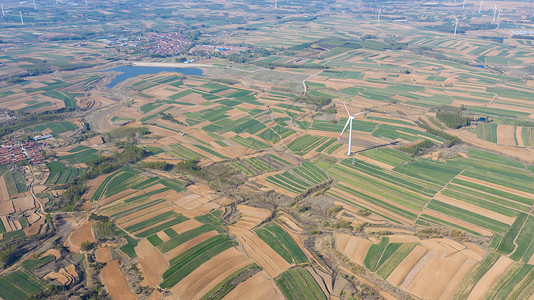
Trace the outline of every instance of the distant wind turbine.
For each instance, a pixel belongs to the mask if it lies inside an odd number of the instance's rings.
[[[479,9],[478,13],[480,14],[481,13],[481,9],[483,4],[483,1],[481,0],[479,5]]]
[[[462,8],[465,8],[465,4],[466,0],[464,0],[463,3]]]
[[[35,0],[33,0],[34,9],[37,10],[36,5],[36,4]]]
[[[382,10],[381,7],[378,11],[378,17],[377,18],[378,22],[380,22],[380,18],[382,14]]]
[[[24,25],[24,23],[21,11],[19,11],[20,18],[21,20],[21,24]]]
[[[275,0],[275,9],[277,9],[277,0]]]
[[[355,117],[361,114],[364,114],[365,117],[369,112],[370,111],[363,111],[359,113],[352,115],[350,113],[347,108],[345,103],[343,103],[344,106],[347,112],[349,118],[348,119],[342,131],[341,132],[339,137],[338,140],[339,142],[339,140],[349,124],[350,124],[349,133],[348,150],[347,155],[351,156],[352,132],[352,122]]]
[[[499,22],[500,14],[502,10],[502,9],[499,8],[499,10],[497,16],[497,22]]]
[[[4,7],[3,4],[0,4],[2,13],[2,16],[5,17]]]
[[[455,20],[454,37],[455,35],[456,37],[457,29],[459,21],[456,16],[454,16]]]
[[[495,23],[495,21],[497,10],[497,6],[495,3],[494,10],[494,11],[492,23]]]

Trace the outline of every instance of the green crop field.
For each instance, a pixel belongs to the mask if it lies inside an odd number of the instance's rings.
[[[16,171],[12,172],[7,172],[3,175],[5,183],[6,183],[9,195],[11,196],[16,194],[21,193],[28,191],[26,184],[26,181],[22,172],[20,171]]]
[[[509,269],[491,289],[486,296],[492,299],[507,299],[514,290],[533,270],[534,266],[530,265],[516,264]]]
[[[255,230],[256,234],[272,248],[290,264],[299,264],[304,263],[308,261],[305,255],[300,248],[287,232],[285,232],[280,226],[276,225],[269,225],[259,228]]]
[[[368,250],[364,260],[364,266],[368,269],[372,271],[376,271],[377,265],[384,251],[388,245],[390,239],[386,237],[382,237],[379,243],[375,244],[372,244]]]
[[[201,265],[225,250],[234,246],[236,242],[234,242],[224,235],[218,235],[194,246],[190,248],[171,260],[169,268],[164,272],[162,277],[163,281],[160,285],[161,288],[171,288],[183,279]]]
[[[384,258],[386,253],[384,251],[384,254],[380,260],[379,266],[376,271],[376,274],[384,279],[388,277],[397,267],[409,254],[418,244],[416,243],[404,243],[395,251],[388,257]]]
[[[98,152],[94,149],[90,148],[73,154],[62,156],[59,157],[60,160],[64,160],[70,163],[71,164],[84,163],[93,159],[97,158],[96,152]]]
[[[50,172],[50,174],[45,183],[46,184],[64,184],[72,181],[76,176],[80,175],[83,171],[83,169],[74,168],[70,167],[65,167],[65,165],[60,162],[51,162],[46,164],[48,165]]]
[[[56,258],[52,255],[48,255],[40,259],[34,260],[36,259],[28,259],[24,261],[21,263],[21,267],[29,271],[32,271],[38,268],[55,259]]]
[[[469,272],[458,287],[454,297],[455,300],[466,299],[474,288],[476,284],[489,269],[493,266],[500,256],[496,253],[490,252],[486,257]]]
[[[163,253],[167,252],[192,239],[207,232],[215,230],[217,228],[210,224],[205,224],[201,226],[193,229],[192,229],[181,234],[173,238],[166,242],[163,242],[158,245],[153,245],[158,247],[159,250]]]
[[[64,121],[62,122],[47,124],[38,125],[27,129],[25,130],[28,132],[41,132],[45,130],[45,129],[49,129],[53,132],[51,133],[55,135],[65,132],[74,130],[78,128],[76,125],[68,121]]]
[[[524,213],[520,213],[512,225],[504,235],[502,238],[497,250],[498,251],[504,254],[508,254],[512,252],[515,248],[514,241],[516,238],[528,217],[528,215]]]
[[[24,270],[17,270],[17,271],[10,273],[6,276],[0,277],[0,296],[4,299],[28,299],[32,296],[40,293],[45,290],[46,286],[44,282],[39,279],[29,272]]]
[[[285,272],[280,275],[275,281],[278,286],[283,293],[286,298],[290,300],[322,299],[326,300],[326,297],[317,283],[306,269],[300,268],[296,268]]]
[[[527,263],[534,254],[534,244],[532,238],[534,231],[534,219],[532,216],[528,216],[527,220],[526,220],[514,241],[515,246],[516,244],[515,250],[509,257],[514,260],[519,261],[521,260],[523,263]],[[517,224],[515,221],[513,225]],[[502,240],[500,244],[503,244]]]
[[[361,155],[372,159],[381,162],[385,163],[394,167],[397,167],[410,160],[410,158],[404,153],[393,149],[385,148],[383,149],[376,149],[364,151],[360,153]]]

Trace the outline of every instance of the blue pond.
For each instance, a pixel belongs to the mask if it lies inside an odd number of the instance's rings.
[[[121,72],[122,74],[117,75],[110,83],[106,85],[108,88],[112,88],[125,80],[130,78],[135,77],[146,74],[153,74],[163,72],[173,72],[180,73],[186,75],[192,75],[201,76],[203,72],[200,68],[184,68],[162,67],[156,67],[134,66],[121,66],[103,71],[104,72],[112,71]]]

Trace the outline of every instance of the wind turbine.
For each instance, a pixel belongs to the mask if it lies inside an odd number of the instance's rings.
[[[277,0],[275,0],[275,9],[277,9]]]
[[[465,4],[466,0],[464,0],[463,3],[462,8],[465,8]]]
[[[4,7],[3,4],[0,4],[2,13],[2,16],[5,17]]]
[[[495,23],[496,14],[497,12],[497,7],[495,3],[494,9],[494,13],[492,23]]]
[[[36,4],[35,0],[33,0],[34,11],[35,10],[37,10],[36,5]]]
[[[456,36],[458,24],[459,22],[456,16],[454,16],[455,20],[455,23],[454,36]]]
[[[483,4],[483,1],[481,0],[479,5],[479,9],[478,13],[480,14],[481,13],[481,9]]]
[[[21,21],[21,25],[24,25],[24,23],[21,11],[19,11],[19,13]]]
[[[500,14],[502,10],[500,7],[497,15],[497,22],[499,22]]]
[[[349,124],[350,123],[349,133],[348,150],[347,155],[351,155],[352,134],[352,122],[355,117],[361,114],[364,114],[365,117],[369,112],[370,111],[363,111],[359,113],[352,115],[351,115],[346,106],[345,102],[343,102],[343,104],[347,112],[349,118],[348,119],[342,131],[341,132],[339,137],[338,140],[339,142],[339,140]]]
[[[378,11],[378,17],[377,21],[380,22],[380,18],[382,14],[382,10],[381,7]]]

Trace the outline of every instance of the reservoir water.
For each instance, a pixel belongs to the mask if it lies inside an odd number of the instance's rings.
[[[192,75],[201,76],[203,72],[200,68],[186,68],[164,67],[158,67],[136,66],[122,66],[103,71],[101,72],[105,72],[112,71],[121,72],[121,74],[117,75],[110,83],[105,86],[111,88],[124,81],[124,80],[146,74],[153,74],[163,72],[171,72],[180,73],[186,75]]]

